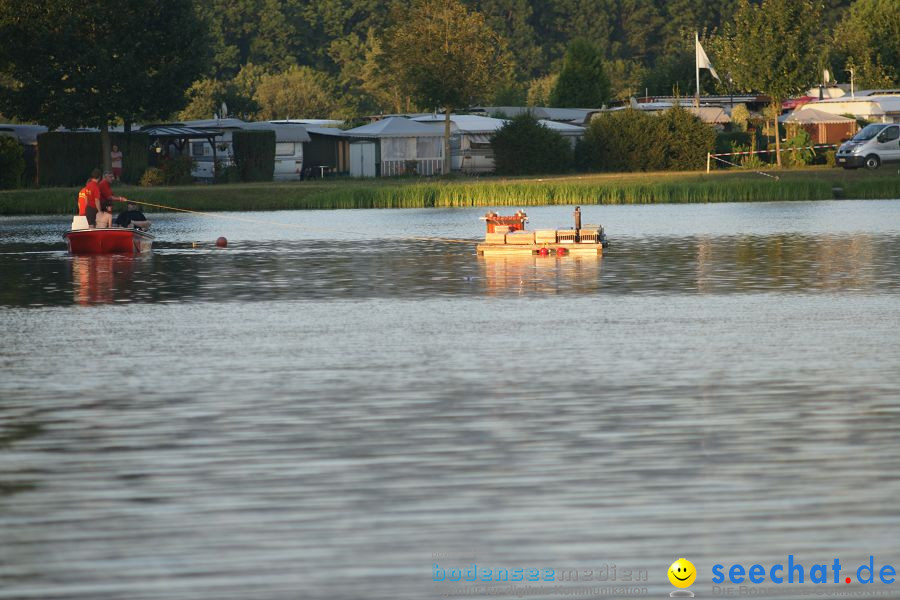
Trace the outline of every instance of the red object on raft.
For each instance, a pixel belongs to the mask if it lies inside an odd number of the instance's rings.
[[[137,254],[151,251],[153,236],[143,231],[129,228],[95,228],[66,231],[63,236],[68,245],[69,254],[103,254],[118,253]]]
[[[495,233],[495,226],[507,227],[501,231],[512,231],[523,230],[528,217],[524,211],[520,210],[514,215],[510,216],[501,216],[493,212],[488,212],[482,219],[486,220],[487,233]]]

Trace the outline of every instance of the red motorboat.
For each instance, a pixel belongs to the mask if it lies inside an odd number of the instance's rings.
[[[146,232],[138,229],[113,227],[109,228],[77,229],[68,231],[62,235],[67,242],[69,253],[78,255],[87,254],[105,254],[116,253],[139,254],[151,251],[153,236]]]

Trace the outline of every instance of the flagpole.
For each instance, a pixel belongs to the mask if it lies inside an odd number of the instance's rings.
[[[700,85],[699,72],[700,72],[698,51],[699,45],[699,38],[698,33],[699,32],[695,31],[695,59],[696,81],[696,91],[695,104],[698,109],[700,105]]]

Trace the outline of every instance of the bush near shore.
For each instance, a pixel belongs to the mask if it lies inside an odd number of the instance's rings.
[[[317,181],[147,188],[116,186],[114,192],[136,200],[164,206],[199,211],[243,211],[264,210],[502,206],[739,202],[832,199],[883,199],[900,198],[900,179],[893,170],[884,169],[880,172],[852,171],[816,167],[808,169],[778,172],[778,180],[752,172],[676,173],[655,173],[525,178],[467,178],[463,177],[362,180],[341,179]],[[74,188],[0,191],[0,215],[73,214],[78,190]],[[147,205],[146,210],[154,212],[162,209]]]

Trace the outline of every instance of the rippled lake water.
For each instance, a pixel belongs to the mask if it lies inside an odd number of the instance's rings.
[[[554,598],[592,587],[591,597],[668,597],[667,565],[684,555],[698,567],[697,597],[725,597],[711,584],[712,565],[785,563],[789,554],[808,566],[841,560],[852,584],[754,586],[766,598],[854,592],[855,597],[900,597],[900,583],[859,585],[854,568],[869,561],[900,566],[900,200],[584,208],[584,221],[603,224],[613,245],[602,259],[539,257],[488,259],[474,255],[484,209],[225,213],[216,217],[152,214],[156,239],[151,256],[69,257],[60,236],[69,219],[0,217],[0,598],[255,599],[413,599],[487,593],[435,578],[436,567],[590,569],[617,573],[615,581],[522,583],[529,597]],[[527,208],[535,229],[569,225],[573,207]],[[625,570],[646,570],[647,581],[625,581]],[[226,250],[212,244],[221,234],[230,240]]]

